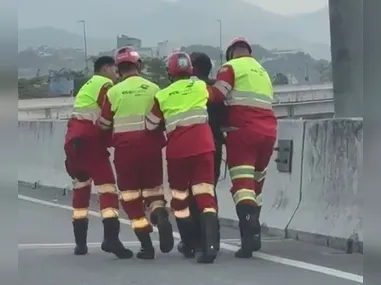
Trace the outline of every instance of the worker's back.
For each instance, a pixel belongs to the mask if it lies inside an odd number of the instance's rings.
[[[148,132],[145,127],[145,116],[152,108],[154,101],[154,96],[160,89],[157,85],[150,81],[139,76],[132,76],[125,79],[113,87],[108,92],[108,96],[111,106],[111,110],[114,114],[113,135],[113,146],[138,146],[143,148],[148,147],[153,147],[155,143],[159,142],[159,145],[165,143],[164,135],[159,130],[154,132]]]
[[[106,96],[106,91],[114,84],[111,80],[103,76],[98,75],[94,75],[82,86],[76,95],[72,113],[69,119],[67,128],[66,141],[70,141],[72,138],[81,137],[97,137],[101,134],[99,128],[95,125],[100,116],[102,104],[102,96]]]
[[[187,157],[204,153],[209,152],[214,150],[213,138],[211,130],[208,124],[208,115],[206,106],[208,98],[208,94],[205,82],[200,80],[188,79],[183,79],[175,82],[166,88],[158,92],[155,96],[165,119],[166,130],[168,139],[167,148],[167,156],[173,158],[178,158]]]
[[[243,128],[247,128],[262,134],[275,137],[276,135],[276,128],[277,122],[272,109],[273,91],[271,80],[266,70],[253,57],[240,57],[229,61],[225,64],[232,67],[234,71],[234,86],[232,91],[228,94],[226,102],[227,107],[227,120],[229,127]]]

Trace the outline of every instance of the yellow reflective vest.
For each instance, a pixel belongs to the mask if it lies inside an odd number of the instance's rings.
[[[167,134],[173,131],[179,126],[190,126],[196,124],[208,123],[208,117],[207,108],[208,94],[206,83],[198,79],[193,77],[189,79],[178,80],[166,88],[158,92],[155,96],[159,104],[164,117]]]
[[[242,57],[240,58],[233,59],[224,64],[231,66],[234,71],[235,78],[233,90],[227,95],[226,102],[227,106],[249,106],[272,110],[273,94],[273,89],[271,80],[267,72],[258,61],[250,57]]]
[[[135,131],[141,131],[145,130],[145,115],[151,111],[154,101],[154,96],[160,89],[156,84],[139,76],[133,76],[126,79],[114,86],[109,90],[107,95],[111,106],[111,110],[114,114],[114,125],[113,123],[114,133],[121,133]]]
[[[101,114],[101,108],[98,104],[98,99],[99,93],[103,87],[107,85],[112,86],[113,84],[112,80],[108,78],[98,75],[94,75],[81,87],[76,96],[71,117],[80,120],[87,120],[91,121],[95,124]]]

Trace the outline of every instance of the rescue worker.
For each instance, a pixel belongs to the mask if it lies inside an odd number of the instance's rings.
[[[112,57],[104,56],[98,58],[94,63],[94,75],[82,87],[76,96],[73,111],[67,125],[67,130],[64,147],[66,155],[65,165],[68,173],[73,178],[73,196],[72,200],[73,214],[73,227],[76,246],[74,251],[75,255],[83,255],[87,253],[88,210],[91,196],[91,186],[93,181],[99,195],[99,201],[104,230],[104,239],[101,246],[102,250],[114,254],[119,258],[132,258],[133,252],[125,248],[119,239],[120,224],[118,216],[119,203],[117,191],[115,185],[115,180],[107,148],[109,144],[110,133],[101,131],[96,125],[107,91],[113,84],[117,77],[115,62]]]
[[[234,254],[238,258],[252,258],[252,252],[261,249],[261,228],[259,220],[262,203],[261,199],[263,185],[267,167],[273,152],[273,148],[276,140],[277,122],[272,110],[273,92],[271,80],[266,70],[251,56],[252,50],[247,40],[243,38],[237,38],[232,41],[226,52],[226,62],[218,71],[216,83],[208,89],[211,102],[219,102],[224,101],[227,106],[227,127],[231,129],[227,134],[226,140],[227,156],[227,162],[232,183],[231,191],[236,207],[236,211],[238,216],[241,235],[241,248]]]
[[[155,94],[160,90],[157,85],[139,76],[142,64],[139,54],[133,48],[123,47],[116,52],[116,62],[121,79],[120,83],[108,90],[101,116],[100,125],[103,129],[113,128],[112,146],[114,147],[114,162],[117,178],[117,184],[121,194],[121,205],[131,221],[131,226],[141,244],[141,250],[137,254],[138,259],[152,259],[156,256],[150,235],[152,231],[152,226],[145,214],[145,206],[149,208],[152,223],[158,227],[161,251],[165,253],[169,252],[173,249],[174,243],[172,228],[166,208],[163,185],[163,172],[162,149],[166,143],[165,135],[159,129],[153,132],[146,130],[145,125],[145,116],[152,108]]]
[[[191,60],[188,54],[181,52],[177,52],[169,56],[167,63],[167,70],[169,78],[172,83],[166,88],[158,92],[155,97],[155,103],[151,111],[146,117],[147,128],[151,130],[158,128],[162,120],[164,120],[167,137],[166,157],[167,163],[168,180],[172,195],[171,206],[174,212],[179,232],[184,245],[183,250],[183,255],[188,258],[193,258],[195,254],[194,234],[194,226],[189,207],[189,188],[191,188],[192,194],[200,212],[202,243],[202,251],[197,261],[201,263],[213,263],[217,255],[218,226],[217,207],[214,191],[214,153],[215,149],[211,130],[208,124],[207,104],[208,94],[205,82],[192,77],[193,71]]]
[[[220,170],[222,159],[222,147],[224,143],[224,137],[221,130],[222,120],[225,116],[224,115],[225,108],[223,103],[208,103],[207,108],[209,117],[208,121],[212,131],[215,145],[214,162],[214,187],[216,187],[220,174]],[[200,52],[193,52],[190,56],[192,61],[193,69],[193,75],[202,80],[209,85],[213,84],[215,80],[209,79],[209,77],[212,67],[212,63],[210,58],[207,54]],[[195,243],[196,251],[201,251],[201,234],[200,213],[194,200],[190,190],[190,212],[195,225]],[[178,244],[178,251],[181,252],[184,245],[182,241]],[[217,250],[219,250],[219,245],[220,233],[218,233],[218,237]],[[217,195],[215,190],[215,197],[217,201]]]

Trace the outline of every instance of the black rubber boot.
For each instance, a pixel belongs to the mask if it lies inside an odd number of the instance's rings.
[[[106,252],[111,253],[115,255],[120,259],[128,259],[133,257],[133,252],[125,247],[122,243],[119,238],[120,227],[120,223],[118,218],[107,218],[103,219],[104,231],[104,239],[101,246],[101,249]]]
[[[88,220],[87,218],[85,219],[74,219],[73,222],[73,228],[76,246],[75,245],[74,254],[77,255],[85,255],[88,253],[87,240],[88,224]]]
[[[141,243],[141,247],[139,252],[135,255],[138,259],[151,260],[155,258],[155,252],[150,235],[150,233],[146,231],[135,231],[135,233],[138,239]]]
[[[194,229],[194,234],[193,232],[194,239],[193,241],[196,252],[201,252],[202,250],[202,236],[201,223],[200,212],[193,197],[192,197],[190,201],[190,207],[189,205],[191,216],[193,221]]]
[[[187,218],[176,218],[177,225],[178,229],[181,239],[181,241],[177,248],[180,253],[186,258],[194,258],[195,256],[194,234],[194,228],[193,221],[191,217]]]
[[[241,233],[241,248],[235,253],[235,257],[240,258],[250,258],[253,256],[253,252],[260,249],[260,231],[261,229],[259,219],[259,207],[253,205],[247,204],[237,204],[236,209],[239,221],[239,225]]]
[[[213,263],[217,256],[218,250],[217,251],[218,237],[218,217],[216,213],[202,213],[200,217],[201,218],[202,240],[202,252],[200,256],[197,261],[199,263]]]
[[[163,253],[167,253],[171,251],[172,250],[174,246],[174,242],[173,231],[171,223],[170,223],[168,214],[167,210],[163,207],[164,208],[158,208],[154,210],[151,214],[151,223],[158,228],[160,245],[160,249]]]

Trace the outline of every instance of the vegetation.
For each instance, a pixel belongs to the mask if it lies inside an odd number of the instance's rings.
[[[85,74],[85,60],[81,51],[70,49],[58,50],[45,47],[34,50],[30,49],[19,52],[19,74],[20,78],[18,83],[20,99],[44,97],[49,97],[49,81],[51,77],[60,76],[68,77],[74,79],[74,89],[71,93],[75,94],[79,88],[88,78]],[[258,45],[253,45],[252,48],[254,57],[259,60],[269,73],[273,80],[273,85],[298,84],[310,84],[323,83],[332,81],[332,70],[331,63],[325,60],[315,60],[309,55],[303,52],[291,53],[283,53],[267,50]],[[144,58],[143,76],[158,84],[161,88],[169,84],[164,60],[157,58]],[[219,48],[211,46],[197,45],[191,45],[180,49],[189,53],[199,51],[207,53],[215,63],[214,74],[220,63],[222,54]],[[96,56],[90,56],[88,63],[91,68],[91,62]],[[113,55],[113,51],[102,53],[102,55]],[[69,96],[72,94],[62,94],[63,95]]]

